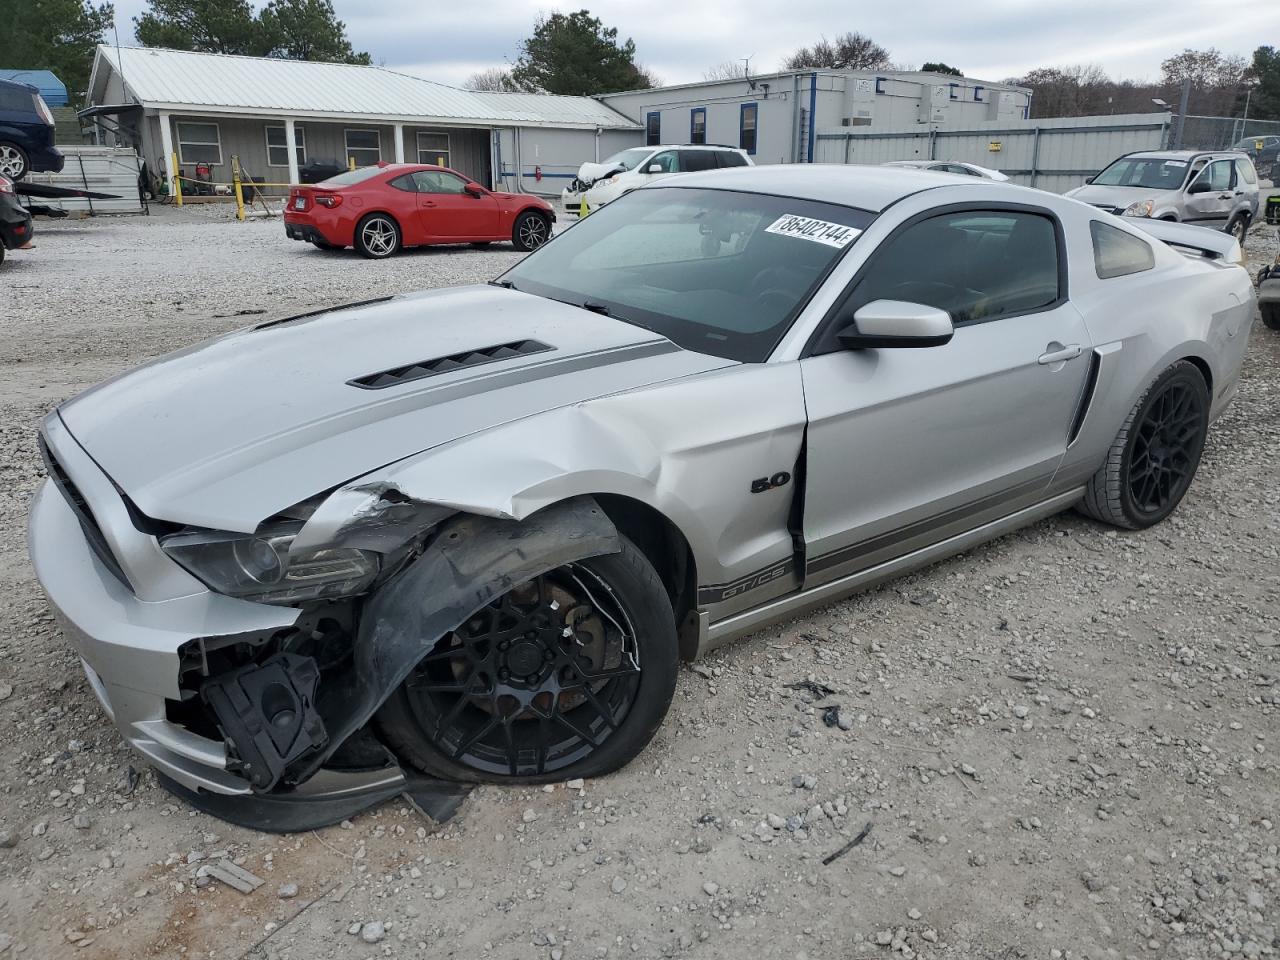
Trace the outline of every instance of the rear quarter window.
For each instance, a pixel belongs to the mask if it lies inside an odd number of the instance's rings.
[[[1257,177],[1255,169],[1251,161],[1247,159],[1240,159],[1236,161],[1239,173],[1244,182],[1252,185],[1257,183]]]
[[[0,86],[0,110],[25,113],[34,113],[34,101],[31,93],[26,90],[13,87]]]
[[[1100,279],[1111,279],[1143,272],[1154,268],[1155,264],[1153,249],[1147,242],[1120,229],[1098,221],[1092,221],[1090,225],[1096,273]]]
[[[725,168],[732,167],[747,166],[747,159],[741,154],[731,151],[719,151],[717,155],[720,167]]]

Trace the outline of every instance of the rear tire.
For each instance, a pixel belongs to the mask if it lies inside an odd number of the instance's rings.
[[[513,226],[512,241],[517,250],[526,252],[536,249],[545,243],[550,238],[551,224],[547,217],[539,212],[525,211],[518,216]]]
[[[29,158],[24,150],[16,144],[9,142],[0,142],[0,174],[14,181],[22,180],[30,171]]]
[[[641,752],[659,728],[673,696],[678,668],[678,644],[668,592],[644,554],[623,536],[619,553],[582,560],[515,587],[429,647],[422,661],[379,710],[375,720],[384,739],[403,761],[426,774],[464,782],[539,783],[602,775],[620,768]],[[610,677],[586,683],[583,676],[606,673]],[[562,632],[574,625],[569,639]]]
[[[1164,371],[1145,392],[1128,415],[1099,470],[1089,482],[1079,511],[1100,521],[1126,529],[1144,529],[1164,519],[1177,507],[1190,485],[1200,461],[1209,421],[1210,395],[1204,379],[1198,368],[1188,361],[1179,361]]]
[[[1280,332],[1280,304],[1267,304],[1261,306],[1260,310],[1262,319],[1264,324],[1268,329]]]
[[[1244,244],[1250,224],[1250,219],[1246,214],[1241,214],[1234,218],[1228,225],[1225,232],[1233,236],[1240,244]]]
[[[401,246],[401,234],[399,226],[393,218],[384,213],[374,213],[366,216],[358,222],[354,235],[354,247],[361,256],[371,259],[386,259],[398,252]]]

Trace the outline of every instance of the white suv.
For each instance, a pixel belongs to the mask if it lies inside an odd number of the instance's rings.
[[[582,200],[586,200],[589,212],[643,185],[673,174],[753,165],[751,158],[744,150],[722,145],[660,145],[632,148],[624,150],[601,162],[589,162],[582,165],[576,177],[561,193],[566,215],[579,216]]]

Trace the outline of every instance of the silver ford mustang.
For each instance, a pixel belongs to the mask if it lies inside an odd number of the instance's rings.
[[[194,798],[234,798],[270,829],[300,822],[282,811],[308,800],[328,816],[410,780],[536,782],[602,774],[630,761],[654,735],[672,698],[678,660],[1070,507],[1116,527],[1142,529],[1167,517],[1191,485],[1209,426],[1233,397],[1256,302],[1234,238],[1185,225],[1124,221],[1073,200],[991,181],[876,168],[782,166],[689,175],[639,190],[577,224],[491,284],[390,297],[262,324],[160,359],[62,404],[40,430],[49,476],[32,504],[29,545],[36,571],[100,701],[126,739],[177,789]]]

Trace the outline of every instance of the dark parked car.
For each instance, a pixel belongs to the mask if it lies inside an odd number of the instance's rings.
[[[18,201],[12,182],[4,176],[0,176],[0,263],[3,262],[6,249],[15,249],[27,243],[32,235],[32,216]]]
[[[1272,135],[1247,136],[1229,149],[1245,153],[1253,162],[1261,177],[1274,181],[1280,170],[1275,166],[1280,158],[1280,136]]]
[[[0,175],[16,181],[24,177],[31,171],[62,171],[65,157],[54,147],[55,125],[52,113],[35,86],[0,79]]]

